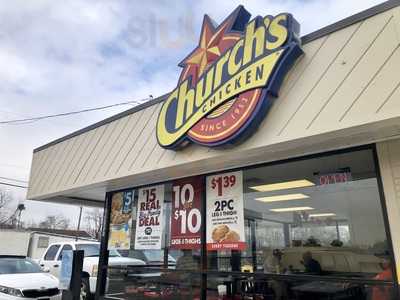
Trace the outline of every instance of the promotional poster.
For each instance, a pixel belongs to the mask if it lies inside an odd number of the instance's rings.
[[[135,250],[161,249],[163,229],[162,228],[164,196],[164,185],[153,186],[139,189],[136,226],[135,243]]]
[[[244,227],[244,215],[243,196],[242,171],[214,175],[207,177],[206,189],[207,203],[207,250],[225,250],[229,249],[236,250],[244,250],[246,247]]]
[[[191,178],[174,181],[172,187],[173,194],[172,199],[171,230],[171,249],[200,249],[201,243],[201,196],[203,191],[202,184],[202,177],[193,177]]]
[[[113,194],[112,199],[111,208],[110,225],[110,229],[108,245],[108,250],[125,250],[130,249],[130,242],[132,219],[132,205],[134,197],[134,190],[130,190],[132,191],[121,192]]]

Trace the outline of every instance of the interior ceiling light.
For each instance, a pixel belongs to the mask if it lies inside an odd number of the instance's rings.
[[[314,186],[315,184],[312,182],[308,180],[304,179],[300,180],[297,180],[278,183],[262,185],[254,186],[253,186],[249,188],[260,192],[265,192],[281,190],[297,188]]]
[[[265,202],[276,202],[283,201],[296,200],[309,198],[309,196],[301,193],[298,193],[294,194],[288,194],[272,196],[262,197],[256,198],[254,199],[260,201]]]
[[[315,214],[310,214],[309,217],[316,217],[314,218],[321,217],[329,217],[336,216],[336,214],[334,213],[319,213]]]
[[[280,208],[270,209],[270,211],[275,212],[289,212],[300,211],[313,210],[314,208],[305,206],[307,207],[296,207]]]

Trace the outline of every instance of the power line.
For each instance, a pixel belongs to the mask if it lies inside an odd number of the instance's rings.
[[[0,179],[3,179],[12,181],[24,183],[28,183],[28,181],[16,179],[11,178],[7,177],[1,177],[0,175]]]
[[[33,122],[45,119],[67,116],[77,114],[94,111],[102,110],[114,107],[125,105],[136,104],[140,104],[147,100],[153,99],[151,95],[149,98],[144,98],[146,99],[128,101],[104,106],[86,109],[79,110],[77,111],[73,111],[62,113],[57,114],[40,116],[36,117],[20,119],[9,120],[5,121],[0,121],[0,125],[3,124],[3,125],[7,124],[7,125],[20,123],[24,124],[27,122]]]
[[[13,184],[2,182],[0,182],[0,185],[3,185],[15,187],[27,189],[29,187],[20,185]]]
[[[13,124],[17,123],[33,121],[37,121],[45,119],[52,118],[77,114],[93,111],[99,110],[103,110],[109,108],[119,106],[131,104],[140,104],[140,102],[135,100],[131,101],[130,101],[109,105],[100,107],[85,109],[77,111],[73,111],[69,112],[50,115],[28,118],[21,119],[17,119],[5,121],[0,121],[0,124]]]

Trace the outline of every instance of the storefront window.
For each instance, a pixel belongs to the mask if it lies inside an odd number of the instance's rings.
[[[130,243],[126,250],[117,250],[126,259],[137,260],[123,265],[109,261],[110,295],[126,299],[231,299],[355,299],[388,300],[395,299],[394,267],[386,231],[372,150],[368,149],[289,162],[182,179],[167,183],[143,188],[132,189],[132,219],[130,223]],[[111,220],[124,217],[115,212]],[[110,237],[114,227],[110,224]]]
[[[371,150],[353,152],[242,170],[243,182],[244,226],[246,247],[240,251],[208,251],[208,261],[213,270],[242,272],[241,276],[235,273],[209,277],[208,283],[237,295],[249,293],[261,297],[276,297],[272,299],[320,299],[340,297],[348,293],[359,298],[342,298],[346,299],[374,299],[374,291],[383,290],[377,287],[349,284],[331,281],[320,285],[318,281],[331,278],[392,281],[392,263],[384,223],[374,161]],[[300,282],[304,275],[318,276],[321,280]],[[378,299],[390,299],[392,290],[388,289]],[[255,272],[256,276],[242,276],[247,272]],[[293,276],[300,278],[293,281]]]
[[[200,198],[194,200],[194,196],[201,197],[199,185],[194,186],[193,191],[195,195],[184,194],[177,195],[179,182],[177,182],[132,190],[133,199],[131,217],[130,243],[128,249],[119,249],[118,251],[124,259],[121,263],[114,263],[111,257],[109,263],[109,296],[116,295],[124,299],[160,299],[164,296],[174,300],[178,295],[192,300],[195,295],[199,296],[200,278],[199,272],[200,264],[200,250],[201,244],[200,240],[196,240],[197,234],[200,238],[200,223],[197,230],[192,223],[201,222],[201,218],[197,219],[193,215],[189,226],[192,233],[192,240],[182,242],[190,244],[181,245],[173,232],[188,224],[182,224],[183,214],[173,206],[180,196],[186,197],[193,196],[187,204],[187,208],[194,208],[200,204]],[[184,228],[184,232],[189,232],[186,237],[190,238],[190,232],[188,228]]]
[[[244,171],[245,212],[249,211],[248,216],[256,222],[256,252],[264,256],[265,262],[274,252],[281,252],[281,272],[307,272],[307,264],[303,259],[304,254],[311,254],[313,261],[318,261],[323,275],[365,276],[367,278],[372,278],[381,271],[381,265],[384,260],[390,260],[389,252],[374,163],[369,150],[355,152],[251,169]],[[257,269],[261,271],[265,266],[257,265]]]

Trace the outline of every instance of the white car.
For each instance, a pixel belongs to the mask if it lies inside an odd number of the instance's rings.
[[[0,300],[21,300],[21,298],[26,299],[38,299],[61,300],[61,294],[58,288],[59,282],[57,278],[50,274],[43,271],[37,263],[30,259],[22,256],[6,256],[2,255],[0,258]]]
[[[45,270],[47,270],[54,276],[59,277],[63,252],[69,250],[84,250],[84,258],[82,272],[82,278],[81,299],[93,299],[96,289],[98,266],[100,247],[100,243],[96,242],[82,241],[73,242],[69,241],[68,242],[54,243],[49,245],[43,256],[39,261],[40,266]],[[145,265],[146,263],[139,259],[123,257],[115,250],[110,250],[108,264],[110,266],[136,266]]]

